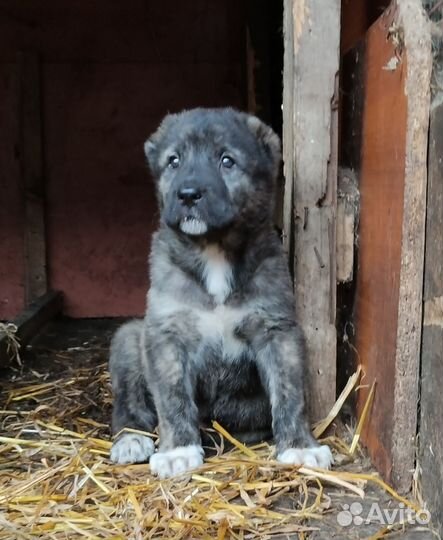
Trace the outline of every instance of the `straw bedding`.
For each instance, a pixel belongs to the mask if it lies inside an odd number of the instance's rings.
[[[309,538],[321,525],[324,517],[341,508],[334,507],[329,491],[334,489],[337,496],[352,495],[354,501],[363,498],[368,485],[376,483],[393,497],[414,508],[415,504],[400,497],[373,474],[349,472],[349,465],[358,453],[358,432],[351,444],[335,436],[325,439],[332,447],[340,466],[332,471],[313,470],[305,467],[297,469],[279,464],[272,459],[272,446],[266,443],[246,448],[216,423],[209,433],[214,441],[212,455],[201,469],[173,480],[161,481],[150,475],[148,465],[115,466],[107,459],[111,445],[108,423],[110,415],[111,397],[105,350],[95,355],[100,361],[79,362],[73,368],[72,353],[53,353],[59,367],[49,375],[41,370],[22,368],[3,385],[0,406],[0,539],[44,538],[49,539],[131,539],[138,540],[154,538],[189,539],[219,539]],[[330,416],[316,427],[316,435],[321,435],[334,419],[346,397],[358,382],[359,371],[351,380]],[[375,538],[381,538],[397,527],[382,529]]]

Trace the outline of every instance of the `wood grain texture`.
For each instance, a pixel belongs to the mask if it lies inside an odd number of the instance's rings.
[[[403,211],[407,102],[405,93],[406,59],[402,56],[400,64],[392,71],[382,69],[397,54],[395,44],[386,38],[397,14],[394,9],[389,9],[368,31],[365,42],[365,99],[363,111],[360,182],[361,204],[359,235],[359,267],[357,275],[355,318],[356,328],[356,347],[366,374],[365,382],[368,386],[376,379],[377,385],[373,408],[363,438],[378,469],[391,479],[392,467],[392,440],[395,378],[396,346]],[[359,413],[367,397],[367,388],[363,388],[359,395]]]
[[[355,74],[363,78],[365,100],[358,102],[362,108],[354,113],[354,123],[361,126],[360,156],[356,159],[361,201],[358,265],[354,310],[355,346],[366,375],[358,398],[359,412],[365,403],[369,386],[376,380],[376,393],[369,421],[362,437],[378,469],[402,491],[410,487],[414,465],[417,412],[425,208],[427,133],[429,100],[430,60],[429,36],[419,1],[411,0],[392,4],[367,32],[364,44],[356,47]],[[361,82],[356,80],[355,91],[361,92]],[[363,69],[358,63],[362,57],[364,61]]]
[[[407,59],[406,91],[408,108],[406,131],[405,178],[399,293],[396,363],[396,381],[394,397],[394,421],[392,437],[393,481],[401,490],[409,489],[412,481],[411,470],[415,460],[416,446],[418,399],[418,385],[420,361],[425,236],[428,138],[430,95],[430,86],[432,66],[431,39],[428,21],[419,0],[398,0],[399,14],[399,23],[402,29]]]
[[[286,184],[285,212],[292,209],[286,216],[285,229],[291,231],[291,218],[294,222],[294,235],[292,241],[287,231],[286,247],[291,242],[294,246],[294,277],[298,319],[304,330],[308,346],[310,393],[308,401],[312,418],[317,419],[327,414],[335,399],[336,365],[335,295],[336,287],[336,266],[335,225],[337,169],[337,79],[339,60],[340,16],[340,2],[336,0],[326,3],[316,0],[294,0],[285,4],[286,47],[293,44],[293,56],[286,50],[285,67],[284,133],[288,138],[284,145]]]
[[[283,23],[284,31],[284,40],[283,103],[283,171],[285,180],[283,206],[283,243],[284,249],[288,257],[291,269],[293,271],[293,232],[294,215],[293,198],[294,176],[294,124],[293,120],[294,102],[294,45],[293,0],[285,0],[284,5],[284,19]]]
[[[430,116],[428,167],[428,175],[425,264],[424,299],[424,315],[422,339],[422,356],[421,375],[420,424],[419,441],[420,445],[419,460],[422,472],[421,481],[424,499],[428,504],[435,524],[443,535],[443,507],[441,502],[443,498],[443,423],[441,411],[443,410],[443,393],[440,388],[443,377],[443,364],[442,360],[443,348],[443,209],[443,104],[441,93],[438,102],[432,109]]]

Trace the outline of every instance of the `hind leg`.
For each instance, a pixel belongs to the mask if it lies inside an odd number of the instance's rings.
[[[268,439],[272,437],[272,424],[271,407],[266,395],[263,391],[251,396],[235,395],[230,395],[220,396],[216,401],[212,408],[212,418],[214,418],[236,438],[245,443],[253,443]]]
[[[109,365],[113,391],[112,433],[117,436],[111,449],[110,457],[113,462],[122,464],[127,463],[146,462],[154,452],[154,444],[151,438],[141,434],[122,431],[126,428],[152,432],[157,424],[157,416],[154,404],[142,371],[141,360],[141,334],[143,330],[143,321],[132,321],[122,326],[116,333],[111,342],[110,359]]]

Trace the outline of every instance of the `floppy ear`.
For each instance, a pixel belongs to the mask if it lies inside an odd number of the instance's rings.
[[[155,161],[157,146],[153,139],[155,135],[153,135],[145,141],[144,146],[144,152],[148,162],[149,165],[152,169]]]
[[[257,139],[273,162],[273,169],[276,174],[281,158],[281,142],[279,136],[267,125],[254,115],[247,115],[246,123],[249,129]]]
[[[159,150],[162,140],[169,129],[171,124],[175,121],[178,115],[176,114],[170,114],[165,117],[156,131],[148,138],[144,144],[144,152],[148,162],[148,164],[154,176],[157,176],[159,172],[159,165],[158,160],[159,154]]]
[[[158,135],[160,128],[146,140],[144,144],[144,151],[147,161],[150,170],[155,180],[160,173],[158,161],[159,152],[158,151],[159,143],[159,139]]]

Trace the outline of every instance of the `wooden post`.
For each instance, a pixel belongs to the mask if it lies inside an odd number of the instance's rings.
[[[432,60],[430,27],[420,0],[398,0],[399,14],[398,22],[403,31],[404,44],[406,51],[406,64],[407,74],[405,90],[408,101],[408,111],[406,133],[405,177],[401,252],[396,359],[392,443],[392,479],[397,488],[404,491],[409,489],[412,484],[412,470],[415,463],[417,447],[416,443],[418,403],[422,312],[427,180],[427,157]]]
[[[430,120],[428,164],[428,185],[425,262],[424,311],[422,342],[421,388],[420,411],[419,462],[422,473],[421,481],[424,499],[428,504],[434,523],[443,535],[443,418],[441,413],[443,409],[443,393],[441,387],[443,376],[443,364],[442,360],[443,338],[443,193],[443,93],[439,92],[431,111]]]
[[[294,81],[294,28],[293,19],[292,0],[285,0],[284,7],[284,51],[283,92],[283,171],[285,180],[283,206],[283,246],[288,257],[291,269],[293,272],[293,243],[294,213],[293,202],[294,180],[294,125],[293,121]]]
[[[44,210],[45,204],[44,195],[43,158],[40,67],[37,53],[19,53],[18,62],[20,89],[20,109],[21,143],[20,154],[24,200],[24,240],[25,262],[25,299],[26,305],[46,293],[47,289],[45,227]]]
[[[285,248],[289,252],[293,244],[294,277],[298,320],[305,332],[309,357],[309,406],[312,419],[317,420],[328,413],[336,397],[336,239],[335,227],[337,176],[337,110],[340,28],[340,0],[285,0],[284,28],[285,35],[284,98],[284,170],[286,178],[285,201]]]

